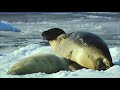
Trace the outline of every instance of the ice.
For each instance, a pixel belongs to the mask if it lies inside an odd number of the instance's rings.
[[[114,48],[110,48],[110,51],[112,58],[114,61],[113,60],[114,63],[115,64],[120,65],[120,48],[116,47],[112,47]]]
[[[9,31],[16,32],[20,32],[20,30],[12,26],[13,25],[8,22],[4,21],[0,21],[0,31]]]
[[[90,69],[83,69],[72,72],[70,71],[60,71],[56,73],[51,74],[41,73],[42,72],[30,74],[24,75],[20,76],[22,75],[6,75],[6,73],[11,66],[16,63],[23,58],[28,57],[34,54],[42,54],[49,53],[56,54],[52,49],[50,46],[42,46],[38,44],[32,44],[24,47],[19,48],[21,49],[16,50],[13,52],[9,54],[3,55],[5,56],[0,56],[0,77],[3,78],[120,78],[120,56],[119,57],[120,53],[120,48],[116,47],[110,48],[110,51],[113,59],[113,63],[115,64],[114,66],[105,71],[101,71]],[[117,62],[119,65],[116,65]]]

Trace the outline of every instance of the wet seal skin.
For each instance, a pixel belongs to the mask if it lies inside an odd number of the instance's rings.
[[[76,70],[82,68],[82,67],[87,68],[98,70],[105,70],[113,66],[112,59],[110,54],[109,49],[107,45],[103,39],[97,35],[96,35],[92,33],[79,31],[66,34],[62,29],[58,28],[52,28],[43,32],[42,33],[42,37],[49,41],[49,42],[51,46],[57,54],[71,61],[76,63],[75,65],[77,64],[77,68],[76,66],[74,67],[74,64],[70,66],[72,67]],[[81,66],[78,67],[78,65],[79,65]]]

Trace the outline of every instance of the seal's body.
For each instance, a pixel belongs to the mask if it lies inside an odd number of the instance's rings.
[[[69,61],[65,60],[65,59],[52,54],[36,54],[38,55],[34,55],[23,59],[19,62],[13,65],[9,71],[8,70],[7,74],[16,75],[21,75],[35,73],[41,72],[48,73],[53,73],[57,72],[61,70],[66,70],[68,69]]]
[[[99,70],[105,70],[112,66],[113,65],[112,60],[107,44],[98,36],[94,34],[87,32],[79,32],[81,31],[70,33],[71,34],[66,34],[66,33],[61,31],[60,29],[54,28],[52,29],[51,29],[42,33],[42,36],[48,40],[51,46],[57,53],[59,55],[65,58],[77,63],[78,64],[82,67],[94,69]],[[59,34],[61,33],[58,33],[57,36],[53,34],[55,32],[60,32],[59,31],[63,33]],[[55,36],[50,36],[53,35]],[[80,68],[75,68],[78,69]]]

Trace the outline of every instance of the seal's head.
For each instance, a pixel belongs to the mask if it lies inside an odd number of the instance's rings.
[[[45,39],[49,41],[49,40],[53,40],[57,39],[58,36],[62,34],[66,34],[62,29],[58,28],[52,28],[46,31],[42,32],[42,37],[46,38]]]

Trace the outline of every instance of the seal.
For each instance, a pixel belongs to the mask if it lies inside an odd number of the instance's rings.
[[[35,73],[41,72],[46,73],[48,74],[57,72],[61,70],[68,70],[69,61],[65,60],[65,59],[60,57],[53,54],[35,54],[37,55],[33,55],[29,57],[27,57],[21,60],[15,64],[9,69],[11,70],[8,70],[7,74],[10,75],[21,75]]]
[[[42,32],[42,36],[47,40],[48,40],[51,46],[56,52],[59,55],[67,59],[77,63],[81,67],[93,69],[98,70],[105,70],[113,66],[112,59],[110,54],[109,49],[105,41],[99,36],[95,34],[89,32],[85,32],[79,31],[66,34],[62,29],[58,28],[52,28],[46,31]],[[76,67],[75,70],[80,69]],[[74,65],[75,64],[71,65],[74,66]]]

